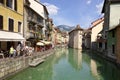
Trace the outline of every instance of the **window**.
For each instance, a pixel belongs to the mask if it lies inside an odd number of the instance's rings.
[[[102,44],[103,43],[99,42],[99,48],[102,48]]]
[[[0,50],[1,48],[1,41],[0,43]]]
[[[112,53],[115,54],[115,45],[112,45]]]
[[[18,32],[21,32],[21,24],[23,23],[19,22],[18,23]]]
[[[3,16],[0,15],[0,30],[3,29]]]
[[[17,0],[15,0],[14,3],[14,10],[17,11]]]
[[[112,37],[115,37],[115,31],[113,29],[112,33]]]
[[[0,0],[0,3],[4,4],[4,0]]]
[[[9,18],[9,26],[8,27],[9,31],[12,31],[13,33],[14,29],[14,20]]]
[[[107,49],[107,42],[105,42],[105,49]]]
[[[16,11],[17,11],[17,0],[6,0],[6,6]]]
[[[6,6],[12,8],[13,6],[13,0],[6,0]]]

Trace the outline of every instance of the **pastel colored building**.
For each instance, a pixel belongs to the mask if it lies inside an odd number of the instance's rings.
[[[17,43],[25,40],[23,37],[23,0],[0,0],[0,47],[1,49],[7,51],[5,50],[10,50],[8,49],[12,46],[16,47]]]
[[[92,21],[91,30],[91,49],[97,50],[97,49],[101,47],[102,48],[103,43],[101,42],[97,43],[99,42],[97,42],[98,36],[102,36],[100,35],[99,35],[102,30],[103,28],[103,26],[104,18],[99,18],[101,19],[98,19],[93,22]]]

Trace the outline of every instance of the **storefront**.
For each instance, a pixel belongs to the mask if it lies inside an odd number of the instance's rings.
[[[0,49],[5,52],[8,51],[9,51],[9,50],[12,45],[15,49],[18,44],[19,43],[20,43],[24,44],[25,38],[24,40],[23,36],[18,33],[13,32],[1,31],[0,32]]]

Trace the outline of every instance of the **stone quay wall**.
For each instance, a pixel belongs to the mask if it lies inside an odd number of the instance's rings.
[[[51,49],[46,51],[40,52],[35,52],[31,54],[33,55],[29,56],[23,56],[16,58],[10,58],[0,59],[0,80],[3,80],[11,75],[12,75],[30,66],[29,65],[29,64],[33,59],[38,58],[46,58],[52,54],[54,53],[54,49]]]

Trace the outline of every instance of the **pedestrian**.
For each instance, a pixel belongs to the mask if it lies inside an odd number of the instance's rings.
[[[16,55],[16,50],[14,48],[13,52],[13,56],[15,59]]]
[[[16,48],[17,56],[20,56],[20,53],[21,47],[19,43],[18,46]]]
[[[9,57],[12,57],[14,53],[14,49],[12,45],[10,48],[9,55]]]

